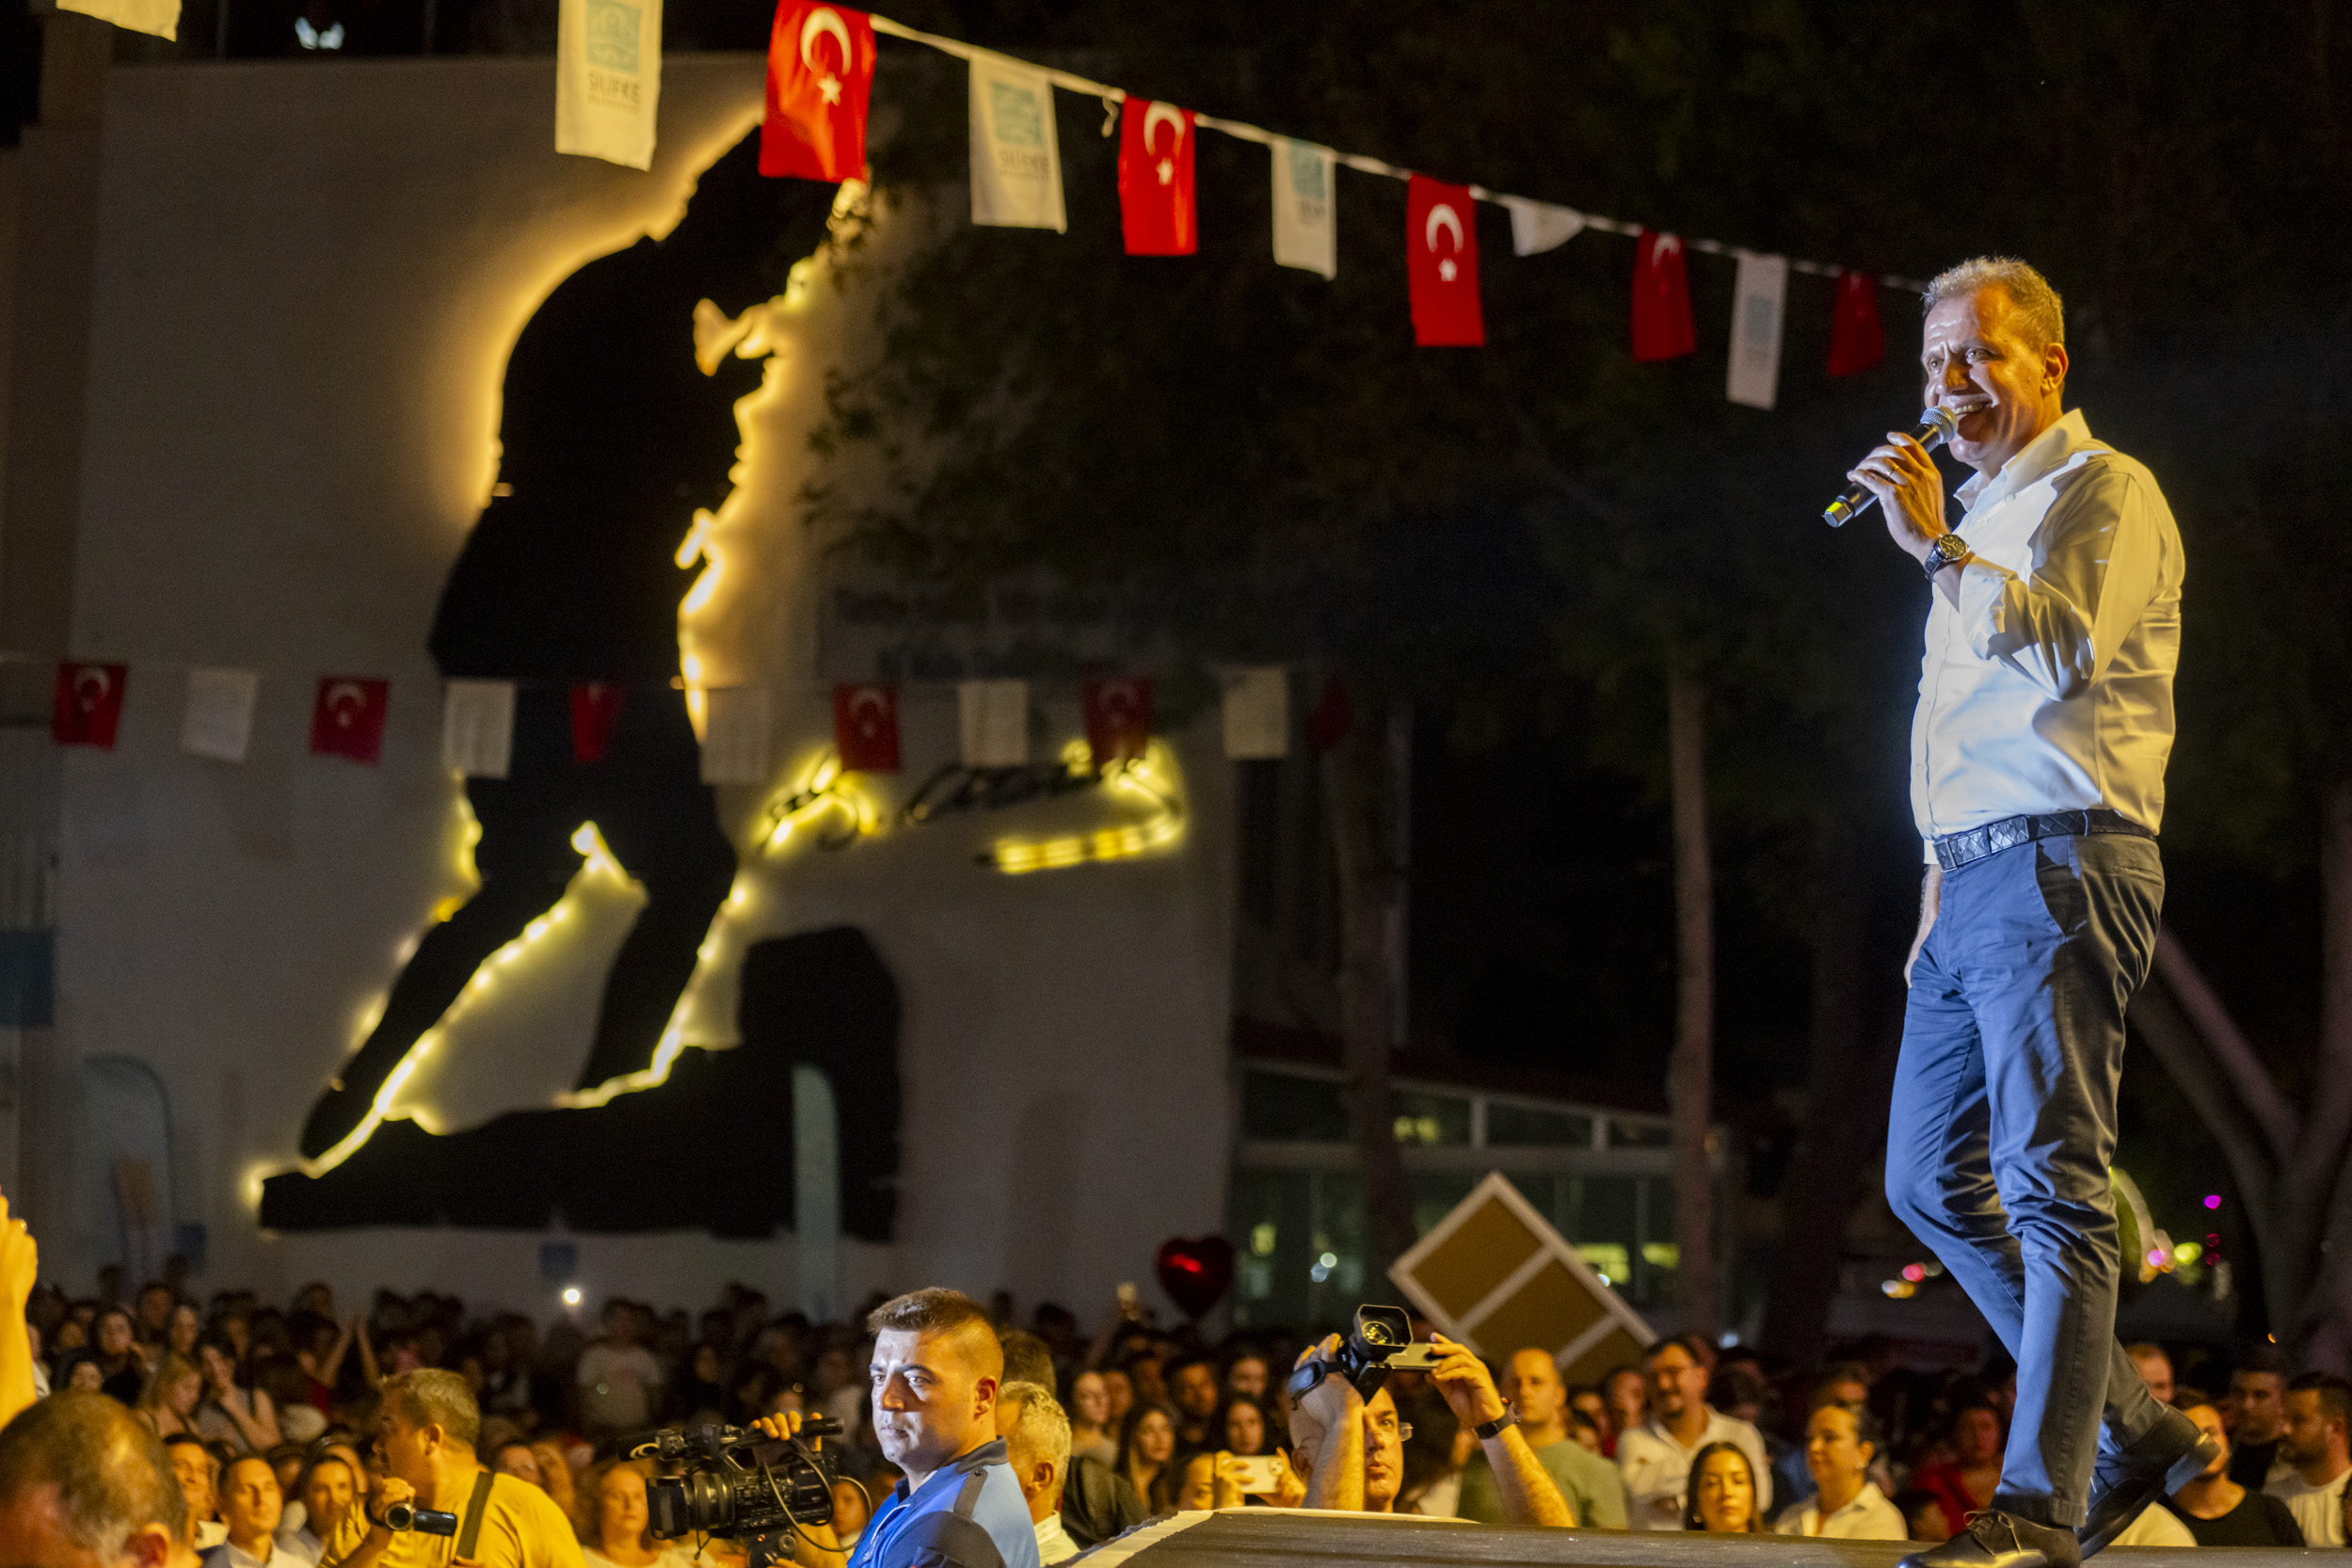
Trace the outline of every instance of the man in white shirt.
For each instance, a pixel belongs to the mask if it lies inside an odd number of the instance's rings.
[[[2158,1496],[2193,1478],[2212,1457],[2193,1422],[2157,1403],[2113,1336],[2120,1253],[2109,1179],[2126,1006],[2152,963],[2165,882],[2156,845],[2171,738],[2184,559],[2175,523],[2148,469],[2094,440],[2081,412],[2063,410],[2067,361],[2061,300],[2043,278],[2021,261],[1983,258],[1948,270],[1931,284],[1923,338],[1924,401],[1958,416],[1949,450],[1976,472],[1958,492],[1967,513],[1954,529],[1934,459],[1910,436],[1893,435],[1851,473],[1880,503],[1890,536],[1929,579],[1925,653],[1912,740],[1912,797],[1927,865],[1920,928],[1905,972],[1911,990],[1891,1115],[1886,1181],[1890,1203],[1966,1289],[2019,1365],[2017,1402],[1994,1504],[1956,1538],[1905,1560],[1913,1568],[2074,1568]]]
[[[2343,1380],[2323,1373],[2307,1373],[2293,1380],[2284,1398],[2286,1423],[2280,1439],[2279,1455],[2286,1469],[2263,1489],[2286,1504],[2303,1532],[2307,1546],[2342,1547],[2347,1544],[2344,1502],[2347,1479],[2352,1477],[2352,1439],[2346,1435],[2352,1417],[2352,1391]]]
[[[1715,1411],[1704,1402],[1710,1371],[1694,1344],[1687,1338],[1669,1338],[1655,1344],[1644,1360],[1651,1420],[1620,1433],[1617,1455],[1627,1496],[1628,1527],[1637,1530],[1678,1530],[1684,1528],[1685,1501],[1690,1464],[1700,1450],[1714,1442],[1734,1442],[1749,1456],[1759,1492],[1754,1507],[1759,1517],[1768,1517],[1771,1502],[1771,1474],[1761,1435],[1753,1426]]]
[[[1060,1504],[1072,1440],[1067,1416],[1053,1394],[1040,1384],[1009,1381],[998,1391],[997,1428],[1006,1446],[1006,1460],[1018,1482],[1035,1529],[1040,1564],[1054,1565],[1077,1555],[1080,1548],[1062,1525]]]
[[[593,1433],[629,1432],[649,1426],[658,1411],[664,1379],[660,1362],[638,1340],[638,1310],[627,1301],[614,1300],[604,1306],[601,1320],[605,1335],[584,1350],[575,1368],[582,1422]]]
[[[259,1456],[246,1456],[232,1462],[223,1471],[219,1490],[219,1508],[226,1529],[226,1540],[202,1554],[203,1568],[310,1568],[312,1561],[276,1543],[275,1536],[283,1510],[283,1499],[272,1464]]]

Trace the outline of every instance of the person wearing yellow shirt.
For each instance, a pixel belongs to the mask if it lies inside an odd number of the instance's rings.
[[[569,1522],[543,1490],[485,1468],[476,1452],[481,1421],[474,1395],[464,1378],[452,1371],[424,1368],[390,1378],[382,1384],[376,1440],[389,1474],[367,1500],[370,1527],[354,1551],[326,1568],[583,1568],[581,1550]],[[457,1514],[460,1527],[453,1536],[390,1528],[386,1512],[397,1504]]]

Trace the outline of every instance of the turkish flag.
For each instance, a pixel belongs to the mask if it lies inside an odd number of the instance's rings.
[[[1149,680],[1107,677],[1087,680],[1082,685],[1082,707],[1087,737],[1095,767],[1099,771],[1113,762],[1143,757],[1151,733],[1152,688]]]
[[[804,0],[779,0],[772,28],[760,160],[760,173],[833,182],[862,178],[866,168],[866,134],[871,87],[877,55],[869,13]]]
[[[127,672],[124,664],[65,664],[58,665],[53,710],[53,739],[59,745],[86,745],[111,751],[115,745]]]
[[[1408,181],[1407,242],[1411,310],[1416,344],[1424,346],[1478,346],[1484,342],[1479,285],[1475,207],[1467,186],[1448,184],[1416,174]]]
[[[625,688],[615,682],[575,682],[569,689],[573,757],[576,762],[584,764],[596,763],[603,758],[620,710]]]
[[[386,680],[328,677],[318,681],[309,748],[313,755],[340,756],[369,764],[378,762],[388,704],[388,684]]]
[[[895,773],[901,769],[896,686],[840,684],[833,688],[834,740],[842,769],[853,772]]]
[[[1851,375],[1875,367],[1883,359],[1884,340],[1879,312],[1876,277],[1870,274],[1842,269],[1837,278],[1827,373],[1833,376]]]
[[[1126,253],[1132,255],[1191,255],[1197,250],[1197,228],[1193,113],[1168,104],[1128,97],[1122,106],[1117,177]]]
[[[1642,231],[1638,237],[1632,300],[1632,352],[1637,363],[1682,358],[1695,351],[1696,340],[1690,307],[1683,244],[1677,235]]]

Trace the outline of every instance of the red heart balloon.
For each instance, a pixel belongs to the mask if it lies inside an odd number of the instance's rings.
[[[1222,1299],[1231,1286],[1234,1272],[1234,1251],[1230,1242],[1221,1236],[1176,1238],[1162,1242],[1155,1256],[1155,1273],[1165,1293],[1194,1321],[1202,1318]]]

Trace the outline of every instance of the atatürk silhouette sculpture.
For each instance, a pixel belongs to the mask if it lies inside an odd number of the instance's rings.
[[[444,677],[514,680],[519,685],[510,776],[466,783],[482,835],[473,854],[481,887],[458,912],[426,935],[392,987],[378,1025],[310,1112],[298,1146],[315,1159],[360,1127],[385,1080],[487,958],[560,898],[580,862],[570,840],[583,821],[594,820],[614,856],[648,895],[607,978],[593,1043],[577,1080],[585,1089],[648,1066],[737,870],[733,848],[720,827],[680,688],[677,613],[687,577],[674,557],[696,510],[722,503],[739,441],[733,405],[759,386],[761,361],[726,357],[706,376],[696,360],[695,310],[706,298],[730,317],[782,292],[791,264],[822,243],[835,186],[758,176],[756,131],[702,173],[683,218],[663,241],[646,240],[581,267],[541,304],[510,356],[504,382],[500,483],[448,578],[430,634],[430,648]],[[625,694],[600,760],[574,760],[568,691],[574,681],[622,682]]]

